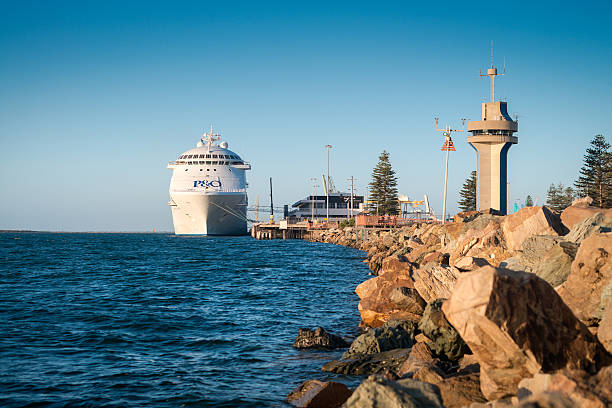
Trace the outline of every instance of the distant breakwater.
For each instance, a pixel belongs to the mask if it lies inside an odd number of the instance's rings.
[[[354,341],[342,358],[323,364],[323,371],[353,375],[371,375],[354,391],[338,392],[340,386],[314,381],[303,384],[288,397],[298,406],[313,396],[331,401],[334,395],[341,395],[347,407],[385,406],[412,406],[407,401],[425,395],[429,406],[459,407],[463,406],[484,407],[494,403],[516,406],[537,402],[541,406],[610,406],[612,400],[612,268],[612,211],[591,207],[585,198],[560,213],[545,207],[528,207],[508,216],[475,212],[459,214],[451,224],[420,224],[388,230],[351,228],[309,231],[309,240],[357,248],[367,252],[366,261],[374,277],[356,286],[362,327],[368,330]]]

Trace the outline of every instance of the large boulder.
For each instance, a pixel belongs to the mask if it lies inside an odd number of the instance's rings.
[[[452,291],[456,281],[460,273],[459,270],[453,267],[444,266],[435,262],[430,262],[424,266],[413,271],[414,283],[414,287],[427,303],[440,298],[448,298]]]
[[[515,395],[521,378],[531,377],[540,371],[549,372],[563,368],[578,369],[594,372],[612,362],[612,358],[585,326],[574,315],[548,283],[532,274],[501,269],[485,266],[479,270],[463,273],[457,282],[453,294],[443,305],[442,309],[446,317],[469,346],[481,367],[481,390],[487,399],[492,400]]]
[[[571,402],[571,406],[587,408],[603,408],[612,406],[612,366],[608,366],[599,371],[596,375],[591,375],[581,370],[562,370],[552,374],[539,373],[532,378],[522,380],[519,385],[518,395],[521,402],[530,400],[545,393],[558,393]]]
[[[512,255],[506,250],[506,246],[500,222],[500,217],[490,218],[493,217],[484,215],[466,224],[462,230],[464,232],[455,240],[449,242],[443,250],[447,250],[450,254],[450,265],[456,265],[460,258],[468,257],[477,258],[482,258],[497,264],[501,261]]]
[[[435,384],[439,387],[445,408],[459,408],[467,406],[474,403],[484,403],[487,401],[480,389],[480,382],[479,375],[475,373],[470,374],[455,376],[447,378]]]
[[[469,349],[456,330],[447,320],[442,310],[442,305],[445,299],[438,299],[429,303],[426,308],[418,327],[431,341],[429,345],[435,355],[453,362],[460,360]]]
[[[300,328],[296,339],[293,344],[293,347],[300,349],[331,349],[348,347],[350,345],[341,337],[334,334],[328,333],[321,327],[317,327],[314,331],[307,328]]]
[[[378,327],[392,319],[400,319],[418,321],[422,313],[424,303],[420,296],[414,289],[411,267],[407,264],[407,268],[387,271],[381,275],[361,283],[355,290],[360,299],[358,307],[363,324],[370,327]]]
[[[346,408],[442,408],[443,406],[439,388],[434,385],[411,379],[404,379],[396,381],[389,380],[381,376],[370,376],[356,389],[346,403]]]
[[[381,268],[378,274],[379,276],[384,274],[387,272],[400,273],[406,270],[410,270],[411,266],[403,255],[394,255],[383,258]]]
[[[356,338],[350,346],[349,350],[345,352],[342,358],[347,359],[365,355],[378,353],[395,349],[412,347],[415,343],[415,336],[417,332],[417,327],[416,323],[409,321],[389,321],[380,327],[371,329]]]
[[[586,238],[594,233],[603,233],[612,231],[612,219],[607,217],[603,212],[597,212],[596,214],[575,224],[564,238],[568,241],[579,244]]]
[[[543,235],[536,235],[528,238],[523,242],[522,253],[501,263],[500,266],[510,269],[533,273],[550,283],[554,287],[558,286],[564,282],[570,273],[572,263],[576,255],[578,248],[578,244],[566,241],[563,237]]]
[[[339,408],[351,396],[352,391],[343,384],[335,382],[324,382],[316,380],[307,380],[295,389],[287,396],[286,401],[292,405],[301,408]]]
[[[587,219],[592,217],[598,213],[603,213],[605,217],[612,218],[612,209],[604,209],[596,207],[592,207],[587,205],[581,204],[573,204],[573,205],[563,210],[560,217],[563,224],[570,230],[574,228],[574,226]]]
[[[523,242],[528,238],[534,235],[563,235],[568,232],[561,222],[560,216],[546,207],[525,207],[513,214],[506,216],[502,222],[501,226],[505,239],[506,244],[508,249],[517,251],[522,249]]]
[[[413,346],[407,359],[398,370],[397,373],[398,377],[413,378],[422,381],[436,384],[444,379],[444,371],[437,365],[437,361],[434,357],[431,350],[427,344],[420,342],[422,343],[417,343]]]
[[[608,301],[607,305],[605,309],[601,320],[599,326],[597,333],[597,337],[607,351],[612,354],[612,301]]]
[[[612,233],[592,234],[582,242],[572,265],[570,274],[558,291],[560,295],[577,317],[589,325],[595,325],[602,318],[603,312],[608,300],[612,297]]]

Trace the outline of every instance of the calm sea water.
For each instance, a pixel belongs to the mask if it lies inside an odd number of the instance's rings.
[[[354,287],[367,278],[368,269],[361,261],[363,253],[344,247],[298,241],[257,241],[248,237],[228,238],[179,237],[161,234],[101,234],[1,233],[0,241],[0,406],[232,406],[285,406],[283,400],[294,387],[306,379],[333,379],[353,386],[360,380],[321,372],[322,363],[340,356],[341,351],[297,351],[291,347],[299,328],[321,326],[339,335],[355,337],[359,321]]]

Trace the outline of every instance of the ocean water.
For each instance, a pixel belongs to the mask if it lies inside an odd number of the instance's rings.
[[[344,247],[295,240],[257,241],[248,237],[178,237],[168,234],[109,234],[1,233],[0,241],[0,406],[104,406],[285,407],[284,398],[293,388],[306,379],[336,380],[354,387],[361,379],[325,373],[319,370],[324,363],[341,355],[342,351],[299,351],[291,348],[299,328],[322,326],[332,332],[350,338],[356,336],[359,317],[354,287],[367,278],[368,269],[361,261],[365,253]]]

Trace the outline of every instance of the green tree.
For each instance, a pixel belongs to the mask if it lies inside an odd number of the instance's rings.
[[[584,166],[579,170],[580,175],[578,179],[574,184],[579,195],[583,197],[588,195],[593,199],[593,203],[601,208],[608,208],[612,206],[612,162],[610,150],[610,145],[605,139],[603,135],[599,134],[590,142],[591,147],[587,148],[584,158]]]
[[[460,192],[461,199],[459,200],[458,205],[461,211],[472,211],[476,210],[477,202],[477,171],[472,171],[469,177],[465,181]]]
[[[378,165],[373,169],[372,176],[372,180],[369,184],[370,190],[370,201],[372,202],[370,206],[371,211],[379,215],[397,215],[399,211],[399,207],[397,185],[397,179],[389,161],[389,154],[384,150],[380,155]]]
[[[565,187],[560,182],[556,187],[553,182],[553,184],[551,184],[547,193],[547,198],[546,205],[554,210],[561,211],[570,206],[576,195],[574,190],[570,187]]]
[[[529,195],[527,195],[525,202],[525,207],[532,207],[534,204],[532,197]]]

